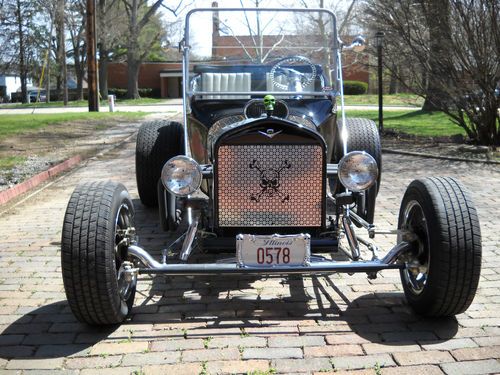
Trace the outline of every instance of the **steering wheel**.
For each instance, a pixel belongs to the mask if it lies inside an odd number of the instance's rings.
[[[301,91],[315,80],[317,71],[316,66],[306,57],[297,55],[284,58],[280,60],[272,66],[270,73],[270,79],[274,87],[284,91]],[[310,76],[295,69],[294,70],[292,65],[300,65],[308,65],[311,72]],[[285,75],[288,81],[287,84],[278,83],[276,79],[278,71],[280,75]],[[284,65],[292,66],[292,67],[284,67]]]

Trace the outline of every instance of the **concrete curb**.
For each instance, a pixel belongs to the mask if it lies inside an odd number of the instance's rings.
[[[76,155],[54,166],[49,169],[38,174],[21,183],[1,192],[0,193],[0,206],[8,202],[18,196],[25,193],[41,184],[51,178],[69,169],[78,164],[82,161],[82,155]]]
[[[465,158],[455,157],[427,154],[416,152],[407,151],[393,150],[392,149],[382,148],[382,152],[385,153],[405,155],[436,159],[465,162],[478,163],[497,165],[500,165],[500,161],[488,160],[478,160]]]

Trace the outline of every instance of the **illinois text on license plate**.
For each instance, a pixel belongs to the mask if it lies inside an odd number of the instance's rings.
[[[270,235],[261,235],[241,234],[236,237],[236,244],[238,263],[240,267],[275,267],[298,266],[307,266],[310,256],[310,235],[306,234],[288,235],[280,235],[276,234]]]

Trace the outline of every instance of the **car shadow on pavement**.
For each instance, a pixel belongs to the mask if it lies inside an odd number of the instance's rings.
[[[363,286],[375,286],[358,278],[356,282],[361,292],[353,293],[348,277],[336,275],[324,276],[297,276],[267,278],[259,276],[233,276],[219,275],[199,277],[173,277],[140,275],[135,303],[129,319],[121,325],[108,327],[93,327],[77,322],[66,301],[60,301],[36,308],[27,308],[25,313],[12,323],[2,327],[4,331],[0,335],[0,358],[9,359],[19,358],[32,359],[92,355],[98,355],[91,347],[100,342],[162,341],[212,337],[243,336],[256,334],[260,336],[301,335],[355,335],[356,342],[368,342],[386,345],[408,345],[418,343],[436,343],[445,341],[457,335],[458,325],[456,319],[426,319],[415,314],[406,304],[404,296],[401,292],[368,292],[363,295]],[[155,209],[147,209],[135,200],[137,230],[141,244],[158,259],[161,252],[172,240],[160,230]],[[214,260],[220,255],[203,254],[193,257],[193,261]]]
[[[92,345],[106,338],[116,330],[119,326],[101,327],[93,327],[78,322],[72,313],[66,301],[59,301],[38,308],[34,308],[5,328],[0,335],[0,358],[7,359],[32,359],[66,357],[78,353],[86,353]]]
[[[428,318],[416,314],[407,304],[403,293],[391,292],[368,294],[352,300],[344,314],[351,330],[366,341],[383,345],[402,346],[420,344],[430,344],[443,342],[453,338],[457,334],[459,326],[455,317]],[[349,321],[350,316],[364,316],[364,321]]]
[[[38,359],[88,355],[94,345],[104,340],[108,342],[175,340],[223,336],[270,335],[356,335],[358,342],[397,346],[439,343],[454,338],[458,329],[456,318],[427,319],[414,314],[404,302],[404,296],[400,293],[370,293],[350,301],[329,277],[293,277],[278,279],[264,279],[257,277],[232,278],[217,276],[192,279],[184,277],[170,277],[154,276],[148,284],[149,290],[138,291],[138,302],[132,312],[129,320],[121,325],[102,328],[89,326],[76,321],[66,301],[56,302],[30,311],[5,328],[0,337],[0,359]],[[275,283],[276,287],[259,287],[271,283]],[[289,294],[282,295],[287,289]]]

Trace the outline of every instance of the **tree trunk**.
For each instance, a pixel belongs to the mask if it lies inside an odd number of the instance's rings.
[[[64,16],[65,0],[58,0],[58,6],[57,13],[58,11],[59,34],[59,61],[61,73],[62,89],[61,87],[60,95],[63,100],[64,106],[67,106],[68,102],[67,74],[66,55],[65,40],[65,21]]]
[[[21,83],[22,102],[26,103],[28,99],[27,84],[27,70],[25,60],[25,56],[24,33],[22,22],[23,21],[22,16],[21,1],[17,0],[16,5],[16,15],[18,27],[19,49],[19,67]]]
[[[138,81],[139,71],[141,63],[134,58],[132,54],[128,53],[128,71],[127,94],[127,98],[132,99],[140,99],[138,88]]]
[[[83,100],[83,83],[84,67],[81,61],[81,57],[78,45],[73,44],[74,58],[75,68],[75,72],[77,83],[77,100]]]
[[[397,65],[393,64],[392,66],[390,79],[389,88],[389,94],[397,94],[398,92],[398,69]]]
[[[51,100],[50,91],[50,76],[51,72],[50,59],[50,53],[49,53],[47,61],[46,72],[46,101],[48,104]]]
[[[137,1],[133,1],[131,5],[130,14],[129,35],[128,50],[127,55],[128,71],[127,94],[127,98],[132,99],[138,99],[140,98],[138,90],[138,80],[139,70],[141,62],[139,56],[140,56],[139,47],[139,41],[138,41],[140,30],[138,26],[138,5]]]
[[[105,50],[102,42],[99,47],[99,86],[100,94],[103,100],[108,100],[108,62],[109,64],[108,54]]]
[[[76,71],[77,83],[77,100],[84,100],[83,91],[83,73],[80,71],[79,73],[77,69]]]
[[[425,100],[422,109],[424,111],[435,111],[440,110],[447,106],[448,96],[443,87],[442,78],[447,76],[447,72],[446,65],[444,61],[448,55],[450,32],[449,16],[450,12],[449,0],[428,0],[424,1],[426,8],[425,15],[429,31],[429,72]]]

